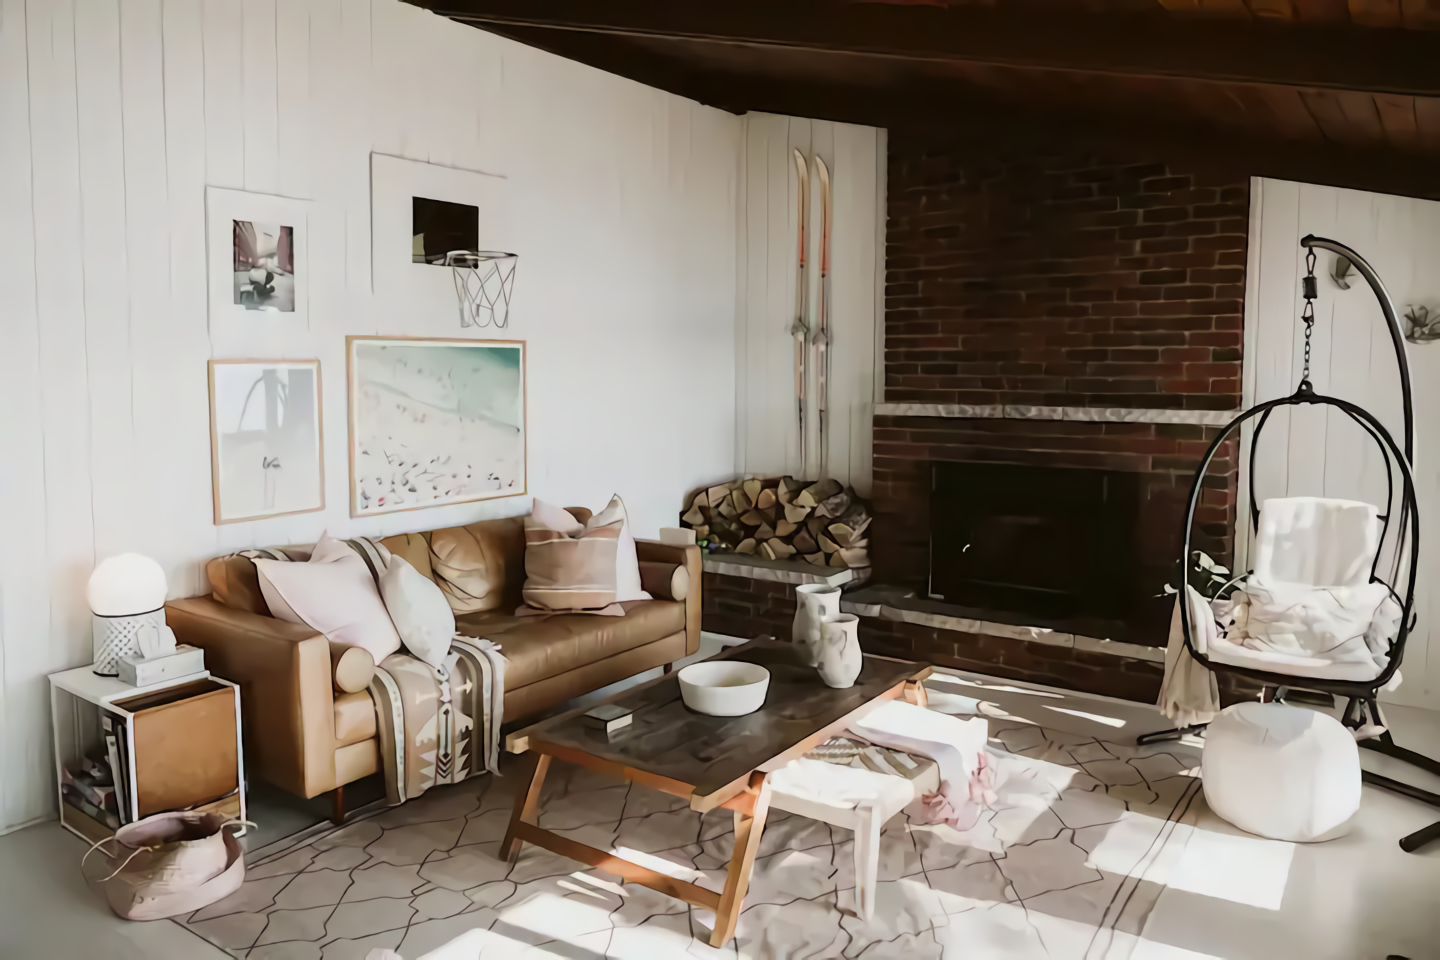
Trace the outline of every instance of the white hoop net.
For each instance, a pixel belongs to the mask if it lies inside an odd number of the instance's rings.
[[[515,269],[519,259],[516,254],[498,251],[460,251],[447,252],[444,264],[451,266],[460,309],[462,327],[488,327],[505,328],[508,324],[508,313]]]

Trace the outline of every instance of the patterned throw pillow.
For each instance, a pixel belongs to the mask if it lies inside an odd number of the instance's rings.
[[[522,593],[526,605],[516,611],[520,616],[557,613],[581,613],[622,616],[625,610],[616,601],[616,555],[622,528],[620,521],[577,531],[565,532],[551,528],[532,516],[525,518],[525,566],[527,577]]]

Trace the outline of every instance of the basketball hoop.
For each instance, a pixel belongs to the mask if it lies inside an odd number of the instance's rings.
[[[445,264],[451,266],[460,309],[462,327],[484,327],[492,325],[504,329],[508,323],[508,313],[515,268],[519,259],[516,254],[498,251],[479,251],[457,250],[445,254]]]

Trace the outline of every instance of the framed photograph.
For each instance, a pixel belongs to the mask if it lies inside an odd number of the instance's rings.
[[[252,330],[258,327],[278,331],[308,328],[307,201],[207,187],[207,247],[211,328],[235,324]]]
[[[211,360],[209,365],[214,523],[223,524],[324,509],[324,485],[320,361]]]
[[[521,341],[367,337],[347,337],[351,514],[356,517],[525,494],[527,441],[525,343]]]

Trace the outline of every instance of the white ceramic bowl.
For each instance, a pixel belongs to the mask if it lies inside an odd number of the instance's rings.
[[[752,713],[764,704],[770,677],[769,671],[759,665],[738,661],[707,661],[681,668],[677,675],[685,705],[694,711],[715,716],[738,716]]]

